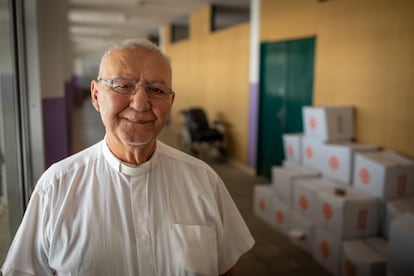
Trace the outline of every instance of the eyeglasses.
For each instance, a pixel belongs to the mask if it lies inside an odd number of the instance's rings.
[[[151,99],[158,99],[163,100],[168,99],[170,95],[174,94],[174,91],[172,89],[161,83],[153,82],[155,83],[150,83],[140,84],[137,80],[124,78],[120,78],[108,79],[98,78],[97,81],[103,81],[110,85],[113,91],[120,94],[127,95],[134,95],[138,90],[140,86],[144,87],[147,97]]]

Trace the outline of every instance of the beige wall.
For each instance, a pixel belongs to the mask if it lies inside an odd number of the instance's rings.
[[[414,136],[414,59],[414,1],[406,0],[349,0],[345,1],[333,0],[321,3],[315,0],[262,0],[261,32],[260,36],[262,41],[279,41],[314,35],[317,39],[315,67],[314,105],[349,104],[356,106],[356,115],[357,141],[376,145],[395,150],[414,158],[414,148],[412,140]]]
[[[230,125],[230,150],[233,157],[243,163],[247,163],[248,113],[249,86],[248,82],[249,62],[249,24],[241,24],[237,26],[212,33],[210,31],[211,8],[207,6],[194,12],[190,18],[190,39],[172,44],[171,45],[167,29],[166,48],[167,54],[171,57],[173,70],[173,89],[177,92],[173,110],[172,124],[178,124],[180,120],[178,112],[183,109],[195,106],[201,106],[206,109],[211,121],[218,117],[225,119]]]
[[[414,146],[411,140],[414,135],[414,83],[414,0],[333,0],[321,3],[315,0],[262,0],[261,8],[260,33],[260,41],[280,41],[312,36],[317,37],[316,44],[314,98],[314,105],[349,104],[356,106],[357,142],[369,143],[395,150],[414,158]],[[248,75],[249,69],[249,24],[244,24],[217,32],[210,33],[210,7],[205,7],[193,13],[190,19],[190,39],[171,45],[167,37],[166,51],[171,56],[174,71],[173,87],[177,93],[173,116],[173,123],[178,124],[178,110],[192,106],[204,106],[212,120],[219,115],[231,123],[231,150],[234,158],[247,164],[249,91]]]

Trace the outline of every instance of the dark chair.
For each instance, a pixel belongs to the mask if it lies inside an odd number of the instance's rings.
[[[224,142],[224,134],[216,128],[211,127],[208,121],[207,116],[205,112],[202,108],[192,108],[187,110],[183,110],[182,113],[184,117],[184,121],[190,137],[191,143],[191,150],[195,155],[199,155],[199,151],[196,147],[196,144],[205,143],[214,146],[218,149],[220,154],[222,154],[225,152],[223,144]]]

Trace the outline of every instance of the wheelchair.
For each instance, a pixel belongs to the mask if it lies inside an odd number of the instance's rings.
[[[190,108],[180,112],[183,117],[185,127],[180,134],[178,144],[185,150],[195,156],[200,158],[205,155],[219,159],[224,160],[227,152],[226,147],[226,130],[227,125],[225,122],[218,120],[214,120],[214,127],[211,127],[208,121],[205,111],[201,108]]]

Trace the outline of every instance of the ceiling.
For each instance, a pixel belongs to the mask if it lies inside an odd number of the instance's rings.
[[[251,0],[140,0],[68,0],[68,5],[69,36],[76,56],[82,56],[101,55],[103,50],[112,42],[123,38],[157,36],[159,26],[170,23],[184,23],[186,17],[193,11],[209,3],[222,6],[240,8],[248,8]]]

